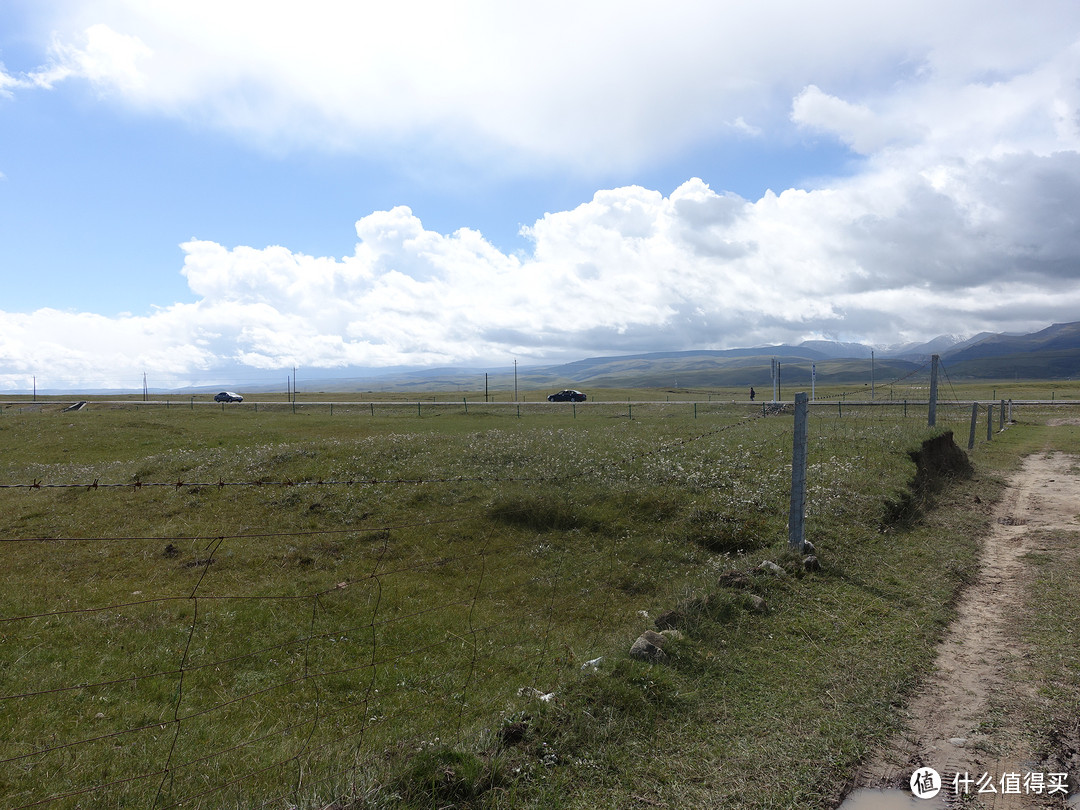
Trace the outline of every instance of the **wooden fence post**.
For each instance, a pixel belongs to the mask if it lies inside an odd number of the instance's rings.
[[[928,426],[933,428],[936,424],[937,392],[938,382],[939,355],[932,355],[932,362],[929,399],[928,416]]]

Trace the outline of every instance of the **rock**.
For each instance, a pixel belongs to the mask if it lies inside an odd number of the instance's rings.
[[[660,632],[665,639],[673,639],[678,640],[683,638],[683,634],[677,629],[667,629]]]
[[[598,669],[600,664],[604,661],[602,656],[587,661],[582,664],[581,669],[585,670],[590,668],[594,670]]]
[[[664,661],[667,657],[662,648],[666,641],[665,637],[654,631],[646,630],[636,640],[630,649],[630,656],[636,659],[649,662]]]
[[[811,555],[804,558],[803,562],[803,566],[806,571],[819,571],[821,568],[820,562],[816,556]]]
[[[766,573],[770,573],[776,576],[784,576],[785,572],[783,568],[774,562],[765,560],[758,566],[758,570]]]
[[[762,597],[755,595],[750,595],[750,610],[756,613],[764,614],[768,612],[768,607],[766,602]]]
[[[804,556],[815,555],[816,551],[815,547],[812,542],[804,539],[802,547],[802,553]]]
[[[953,746],[962,748],[967,745],[967,739],[963,737],[955,737],[949,739],[948,742]]]

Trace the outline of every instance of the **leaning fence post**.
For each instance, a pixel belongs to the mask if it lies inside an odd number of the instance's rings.
[[[1001,399],[999,406],[999,431],[1003,431],[1005,427],[1005,400]]]
[[[806,492],[807,430],[807,394],[803,392],[795,395],[795,418],[793,440],[792,475],[789,521],[789,547],[798,553],[802,553],[805,537],[804,517]]]
[[[978,414],[978,402],[973,402],[972,407],[968,447],[969,451],[974,448],[975,440],[975,436]]]

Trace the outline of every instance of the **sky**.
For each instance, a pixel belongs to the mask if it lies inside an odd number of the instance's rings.
[[[508,3],[503,0],[306,1],[262,0],[0,0],[0,390],[208,386],[237,387],[263,380],[354,374],[387,367],[502,367],[644,352],[763,346],[822,338],[884,346],[987,331],[1027,332],[1080,319],[1080,7],[1074,0],[858,0],[683,0],[677,3],[589,0]]]

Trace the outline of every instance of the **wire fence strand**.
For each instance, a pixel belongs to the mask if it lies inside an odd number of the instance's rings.
[[[444,505],[415,519],[373,517],[311,528],[257,527],[227,532],[30,532],[21,537],[9,527],[0,538],[3,554],[46,553],[91,555],[134,548],[150,573],[126,599],[127,581],[109,563],[82,603],[43,587],[33,600],[9,601],[0,618],[2,641],[17,654],[0,672],[0,706],[9,717],[38,713],[57,721],[51,733],[10,734],[0,744],[0,775],[17,807],[70,806],[85,800],[159,808],[218,806],[242,793],[251,805],[293,799],[308,790],[326,792],[348,777],[357,756],[453,738],[461,742],[513,706],[554,686],[564,670],[619,638],[635,600],[611,596],[636,593],[624,557],[649,541],[619,531],[532,528],[532,503],[480,508],[461,492],[474,485],[489,493],[517,485],[526,494],[550,487],[553,501],[572,498],[577,486],[603,481],[608,497],[629,501],[661,491],[680,464],[707,471],[701,498],[740,497],[738,511],[766,512],[786,472],[783,447],[771,453],[768,479],[740,482],[743,454],[766,453],[752,444],[756,425],[771,419],[770,441],[790,442],[789,429],[764,406],[720,424],[555,473],[337,477],[266,480],[50,481],[41,475],[26,483],[0,483],[0,490],[72,499],[84,509],[107,507],[122,493],[208,491],[223,509],[236,494],[268,489],[322,491],[405,488]],[[292,543],[341,543],[341,560],[286,569],[271,586],[251,584],[249,574],[267,559],[285,560]],[[672,599],[710,574],[707,568],[678,576],[668,570],[647,582],[654,599]],[[836,415],[823,404],[815,419],[877,426],[897,417],[883,409],[852,406]],[[692,519],[724,523],[713,508],[697,507]],[[115,504],[117,509],[140,510],[149,495]],[[33,774],[52,770],[65,776],[40,783]],[[495,536],[492,515],[515,530]],[[128,655],[127,644],[146,647],[140,659]],[[873,426],[867,431],[867,454],[876,441]],[[181,559],[180,546],[192,548],[190,559]]]

